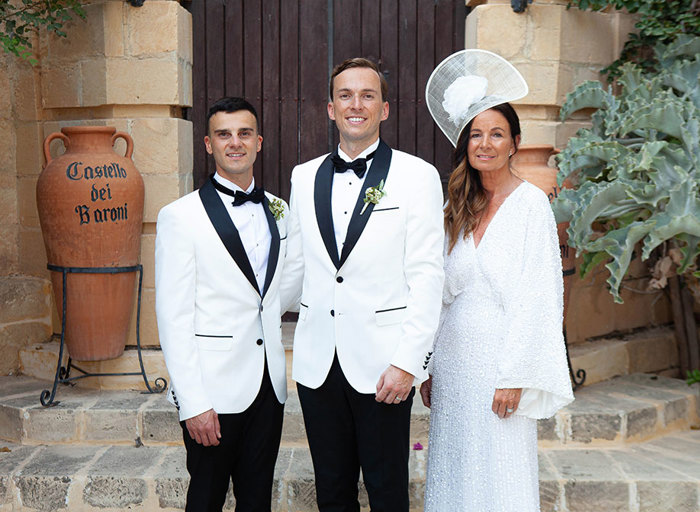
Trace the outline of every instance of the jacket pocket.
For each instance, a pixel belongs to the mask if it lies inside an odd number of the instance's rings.
[[[406,313],[406,305],[401,307],[393,308],[379,310],[375,311],[375,319],[378,326],[382,326],[389,325],[401,322],[404,318]]]
[[[233,343],[233,337],[224,335],[209,335],[195,334],[198,343],[198,347],[202,350],[213,351],[230,351]]]
[[[306,318],[308,311],[308,306],[302,303],[300,303],[299,316],[299,321],[304,321]]]

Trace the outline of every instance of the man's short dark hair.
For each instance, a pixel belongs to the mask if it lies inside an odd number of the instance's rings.
[[[209,122],[212,116],[219,112],[231,113],[243,110],[249,111],[255,118],[256,122],[256,127],[259,132],[259,122],[257,113],[254,107],[249,102],[242,98],[238,97],[223,97],[212,104],[208,111],[207,120],[207,133],[209,133]]]
[[[372,61],[365,58],[358,57],[345,60],[334,68],[331,75],[329,85],[329,97],[332,102],[333,98],[334,78],[347,69],[356,68],[368,68],[373,70],[379,75],[381,89],[382,101],[387,101],[388,89],[388,85],[384,76],[377,65]]]

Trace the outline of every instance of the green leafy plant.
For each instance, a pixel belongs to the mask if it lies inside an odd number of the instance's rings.
[[[697,261],[700,249],[700,38],[684,35],[669,45],[659,45],[655,50],[660,72],[647,75],[640,66],[631,63],[623,64],[618,82],[622,91],[617,95],[599,82],[586,81],[569,94],[561,110],[562,121],[580,109],[595,108],[591,128],[580,130],[557,157],[559,168],[558,182],[561,186],[566,179],[574,188],[563,190],[553,205],[558,222],[569,221],[569,244],[584,254],[582,275],[606,260],[610,290],[616,302],[622,302],[619,291],[636,247],[641,244],[641,259],[647,260],[654,249],[664,244],[675,253],[676,273],[698,278]]]
[[[602,70],[610,82],[619,77],[622,71],[622,65],[627,62],[635,62],[646,72],[658,71],[658,62],[653,48],[660,44],[668,44],[681,34],[700,35],[700,3],[696,0],[571,0],[567,7],[575,6],[582,10],[588,10],[599,11],[609,7],[619,10],[625,9],[629,12],[638,16],[635,27],[639,32],[630,34],[621,52],[620,58]]]
[[[32,55],[31,35],[42,28],[59,36],[66,37],[63,27],[65,23],[72,19],[72,14],[84,19],[85,15],[81,0],[0,0],[0,43],[4,51],[30,61],[33,65],[37,63],[36,59]]]
[[[696,383],[700,383],[700,370],[696,369],[695,370],[689,371],[687,373],[687,377],[686,382],[687,382],[689,386]]]

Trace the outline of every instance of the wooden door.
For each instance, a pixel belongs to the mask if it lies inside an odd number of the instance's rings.
[[[333,150],[337,143],[337,132],[327,116],[328,83],[332,67],[349,57],[364,56],[378,63],[389,84],[390,116],[381,126],[381,137],[392,147],[417,155],[434,164],[445,178],[449,172],[451,145],[432,121],[424,101],[425,84],[434,67],[446,56],[464,47],[464,28],[467,11],[464,0],[195,0],[184,4],[193,15],[193,106],[185,115],[194,123],[194,184],[197,189],[214,170],[214,162],[205,152],[203,141],[208,106],[222,96],[243,96],[255,106],[261,121],[260,131],[264,138],[263,149],[256,162],[255,179],[271,192],[288,200],[291,171],[294,165]]]

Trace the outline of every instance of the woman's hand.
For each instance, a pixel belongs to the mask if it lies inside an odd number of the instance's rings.
[[[429,376],[429,378],[421,384],[420,393],[423,403],[426,407],[430,408],[431,404],[432,377],[433,376]]]
[[[493,400],[492,407],[493,412],[503,419],[510,417],[517,410],[521,396],[522,388],[515,389],[496,389]],[[421,387],[421,395],[423,391]]]

